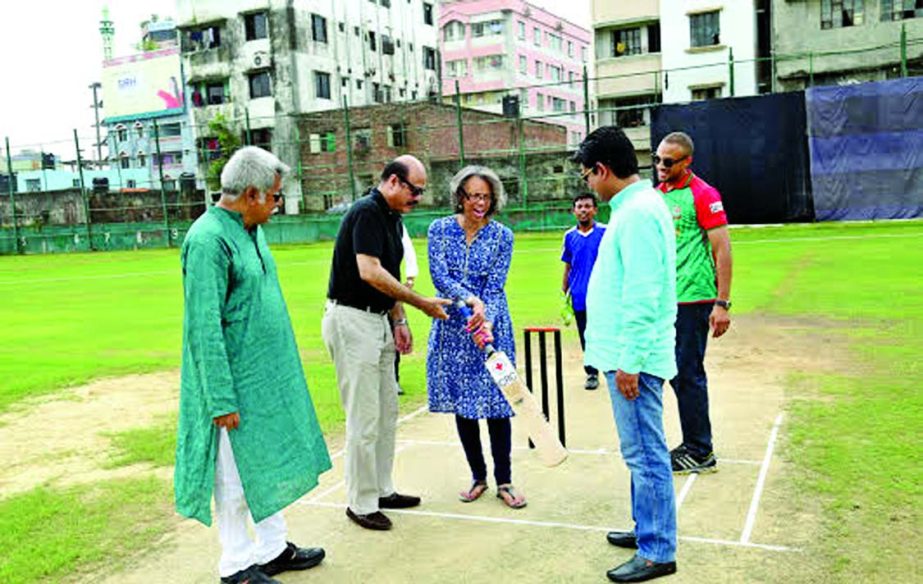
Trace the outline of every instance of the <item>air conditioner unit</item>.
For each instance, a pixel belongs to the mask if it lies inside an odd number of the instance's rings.
[[[271,57],[269,53],[264,51],[261,51],[254,53],[251,59],[251,66],[254,68],[265,68],[271,66]]]

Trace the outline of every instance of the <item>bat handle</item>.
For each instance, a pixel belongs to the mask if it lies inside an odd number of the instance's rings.
[[[473,316],[473,311],[464,301],[460,299],[456,299],[454,306],[457,308],[464,318],[468,319]],[[483,350],[488,357],[493,354],[497,350],[490,344],[486,344]]]
[[[471,308],[461,299],[457,299],[454,304],[454,305],[459,311],[466,319],[473,317],[473,312]]]

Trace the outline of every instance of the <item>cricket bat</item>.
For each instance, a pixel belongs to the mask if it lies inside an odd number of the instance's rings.
[[[485,366],[519,420],[523,423],[529,436],[534,443],[540,459],[543,464],[550,467],[557,466],[567,458],[568,453],[559,440],[535,399],[532,393],[522,381],[505,352],[496,350],[493,346],[488,344],[483,349],[487,356]],[[462,301],[457,301],[456,306],[467,319],[473,314],[470,308]]]

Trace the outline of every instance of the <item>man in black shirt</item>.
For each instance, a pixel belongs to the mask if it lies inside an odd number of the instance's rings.
[[[389,163],[383,171],[379,185],[352,206],[342,221],[335,244],[328,288],[328,300],[322,324],[323,339],[334,361],[341,399],[346,415],[346,482],[348,498],[347,516],[362,527],[379,530],[391,529],[391,521],[379,509],[412,507],[420,504],[420,498],[396,493],[392,480],[398,402],[394,368],[395,350],[405,355],[412,350],[412,338],[402,304],[409,303],[434,318],[447,319],[443,306],[452,302],[447,299],[424,297],[400,283],[400,264],[403,256],[401,214],[409,212],[418,204],[426,184],[426,172],[422,162],[406,154]]]

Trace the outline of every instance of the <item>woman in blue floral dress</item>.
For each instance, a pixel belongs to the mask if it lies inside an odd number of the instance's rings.
[[[454,176],[450,185],[455,201],[455,214],[432,222],[428,232],[428,252],[431,277],[439,295],[446,298],[463,300],[472,308],[474,316],[467,320],[455,309],[446,321],[434,320],[429,339],[427,359],[427,379],[430,412],[454,413],[458,431],[472,474],[472,484],[458,495],[463,502],[473,502],[487,491],[487,471],[480,440],[479,419],[487,419],[499,499],[512,508],[520,508],[526,505],[525,498],[514,489],[511,483],[511,408],[484,367],[485,357],[478,347],[488,343],[504,351],[515,364],[515,340],[504,288],[512,256],[513,234],[509,228],[490,218],[505,202],[502,184],[496,174],[484,166],[467,166]]]

